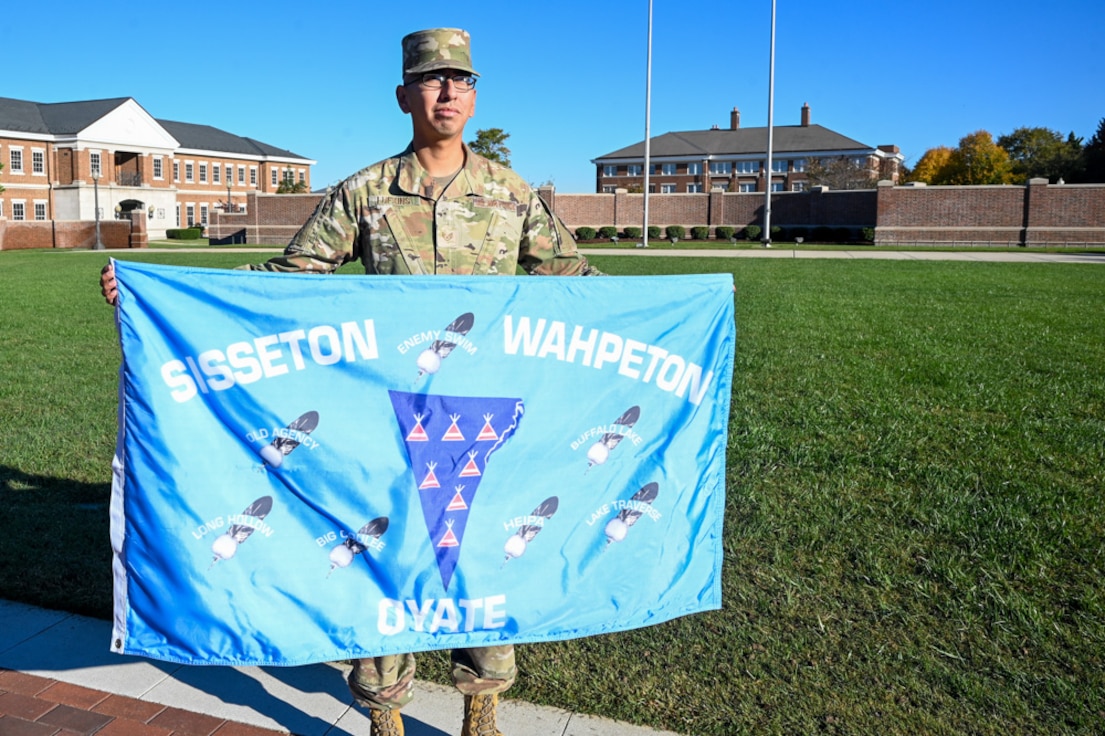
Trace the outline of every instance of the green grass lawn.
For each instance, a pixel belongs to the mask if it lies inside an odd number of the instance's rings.
[[[592,259],[609,274],[733,272],[737,286],[738,344],[729,446],[723,609],[632,632],[522,648],[515,697],[693,734],[1099,734],[1105,716],[1105,268],[1089,265],[751,259],[639,258],[603,254]],[[105,254],[50,252],[0,252],[0,414],[6,422],[0,465],[0,598],[108,618],[111,604],[107,509],[109,466],[114,441],[118,355],[110,309],[103,305],[96,282]],[[264,254],[113,254],[118,257],[218,267],[263,260]],[[421,677],[448,683],[446,656],[422,655]]]

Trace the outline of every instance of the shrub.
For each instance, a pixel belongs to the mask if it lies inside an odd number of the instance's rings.
[[[624,236],[628,239],[638,239],[641,237],[642,231],[640,227],[630,226],[624,229]]]
[[[661,230],[659,226],[650,225],[648,228],[648,235],[649,239],[656,239],[660,238],[661,234]]]
[[[617,237],[617,228],[613,226],[605,226],[599,229],[599,237],[606,239],[612,239]]]
[[[861,230],[862,241],[869,243],[873,243],[875,238],[875,229],[870,227],[864,227]]]
[[[669,240],[677,240],[684,239],[686,231],[684,226],[678,225],[670,225],[665,228],[665,233]]]
[[[759,241],[762,230],[762,227],[755,225],[750,225],[744,228],[744,237],[750,241]]]
[[[575,234],[577,240],[593,240],[596,235],[596,228],[586,226],[582,226],[576,229]]]
[[[833,236],[832,228],[825,226],[817,226],[812,229],[811,236],[812,240],[819,242],[828,242],[832,240]]]
[[[186,228],[167,229],[166,234],[167,238],[172,239],[180,239],[185,240],[198,239],[202,237],[202,228],[197,226]]]
[[[786,239],[786,232],[782,226],[774,225],[771,228],[771,240],[776,241],[781,241]]]
[[[718,226],[715,231],[717,240],[729,240],[733,238],[736,232],[735,228],[731,226]]]
[[[709,239],[709,232],[710,228],[707,226],[694,226],[691,230],[691,238],[694,240],[705,240]]]

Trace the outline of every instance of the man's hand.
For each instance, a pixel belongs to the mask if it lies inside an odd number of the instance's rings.
[[[104,297],[107,304],[114,306],[116,302],[118,294],[116,281],[113,266],[110,262],[102,268],[100,278],[101,292]]]

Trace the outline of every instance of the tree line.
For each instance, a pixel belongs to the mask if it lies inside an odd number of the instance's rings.
[[[969,185],[1024,184],[1032,178],[1045,178],[1051,182],[1082,183],[1105,182],[1105,118],[1102,118],[1094,135],[1087,144],[1072,132],[1064,138],[1060,132],[1043,127],[1022,127],[995,139],[988,131],[980,130],[963,137],[955,148],[941,146],[927,150],[912,169],[904,170],[901,179],[905,182],[919,182],[936,185]]]

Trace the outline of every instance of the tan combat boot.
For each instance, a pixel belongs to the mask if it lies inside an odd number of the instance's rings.
[[[385,710],[374,708],[369,711],[371,725],[370,736],[404,736],[404,730],[399,709]]]
[[[464,721],[461,736],[504,736],[496,727],[497,694],[486,695],[465,696],[464,701],[465,706]]]

